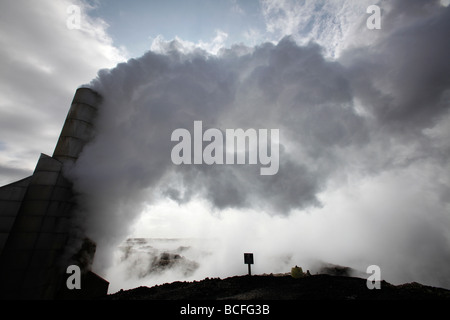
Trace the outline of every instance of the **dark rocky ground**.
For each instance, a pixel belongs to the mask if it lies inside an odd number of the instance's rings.
[[[368,290],[365,279],[353,277],[322,274],[318,274],[295,279],[289,275],[278,276],[270,275],[238,276],[222,279],[216,278],[190,282],[177,282],[151,287],[141,287],[129,290],[122,290],[103,298],[109,300],[323,300],[450,300],[450,290],[423,285],[416,283],[411,283],[400,285],[393,285],[385,281],[381,281],[381,289]]]

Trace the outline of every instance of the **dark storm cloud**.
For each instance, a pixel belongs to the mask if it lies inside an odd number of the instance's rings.
[[[448,107],[450,80],[450,65],[447,60],[450,53],[450,44],[446,30],[450,30],[450,7],[443,8],[426,1],[399,1],[394,3],[394,7],[383,19],[383,30],[388,36],[382,38],[371,46],[345,52],[341,59],[348,67],[356,96],[362,99],[367,109],[374,114],[381,125],[400,131],[419,131],[424,128],[432,127],[442,114],[448,113]]]

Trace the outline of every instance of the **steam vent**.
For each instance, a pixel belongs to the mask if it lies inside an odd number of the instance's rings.
[[[41,153],[33,174],[23,179],[0,188],[0,299],[59,299],[88,298],[106,294],[109,283],[92,272],[90,268],[95,252],[95,243],[88,239],[76,242],[71,235],[70,219],[74,214],[76,203],[70,181],[63,176],[62,167],[69,161],[76,161],[86,143],[94,137],[93,122],[102,99],[99,94],[88,88],[79,88],[76,92],[52,157]],[[66,273],[68,265],[78,265],[81,271],[81,289],[68,290],[66,282],[71,273]],[[76,249],[69,250],[69,243],[78,243]]]

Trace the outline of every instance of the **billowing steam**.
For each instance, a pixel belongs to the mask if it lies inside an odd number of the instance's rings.
[[[266,43],[250,48],[238,44],[213,55],[201,50],[187,50],[177,41],[161,44],[161,52],[150,51],[141,57],[118,65],[110,70],[101,70],[89,86],[104,97],[97,121],[96,139],[85,148],[76,165],[68,170],[80,198],[80,215],[89,236],[98,243],[96,261],[100,269],[111,265],[112,250],[130,234],[135,221],[149,221],[141,217],[141,213],[162,203],[170,203],[173,210],[180,209],[181,215],[173,219],[174,210],[168,215],[173,223],[172,230],[180,230],[178,223],[186,223],[185,228],[195,227],[196,212],[186,219],[186,208],[200,201],[211,213],[212,223],[193,232],[200,238],[216,237],[225,241],[214,249],[215,256],[197,260],[204,276],[212,275],[214,268],[205,266],[208,261],[219,269],[216,274],[234,273],[242,263],[240,243],[258,253],[260,272],[277,272],[286,267],[312,259],[344,264],[364,270],[366,265],[379,264],[384,276],[390,281],[421,281],[442,286],[450,286],[447,264],[450,259],[449,175],[450,137],[449,124],[450,72],[448,31],[450,27],[450,8],[434,6],[419,14],[417,10],[405,11],[401,17],[403,24],[395,23],[395,8],[384,16],[383,31],[366,46],[348,48],[335,60],[325,59],[323,47],[314,43],[299,45],[288,36],[275,44]],[[186,164],[176,165],[171,161],[171,152],[176,143],[170,140],[172,132],[181,127],[194,134],[194,121],[202,121],[203,129],[279,129],[279,171],[274,175],[260,175],[260,166],[249,164],[231,165]],[[237,255],[236,263],[226,260]]]

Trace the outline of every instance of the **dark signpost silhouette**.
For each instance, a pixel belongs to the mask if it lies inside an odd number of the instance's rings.
[[[248,265],[248,275],[251,276],[251,264],[255,264],[254,263],[253,253],[244,253],[244,263]]]

